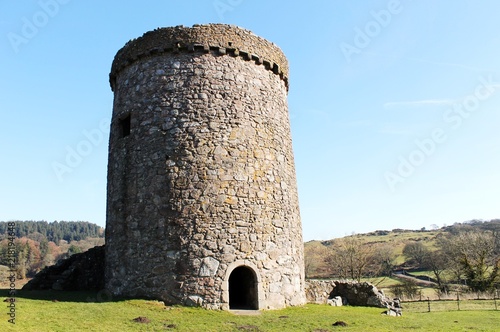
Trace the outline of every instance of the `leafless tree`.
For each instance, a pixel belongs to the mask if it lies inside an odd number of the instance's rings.
[[[428,257],[429,252],[428,248],[421,242],[413,241],[406,244],[403,249],[403,254],[407,259],[415,261],[420,267],[424,267],[426,262],[426,258]]]
[[[437,291],[440,293],[448,293],[448,288],[447,281],[444,277],[444,273],[450,266],[448,258],[442,250],[436,250],[428,253],[425,259],[427,267],[433,272],[435,280],[437,284]]]
[[[367,269],[367,273],[371,276],[375,277],[384,276],[390,276],[393,270],[396,257],[393,246],[389,244],[383,243],[381,244],[368,244],[370,251],[370,255],[369,264]]]
[[[341,278],[358,280],[359,282],[366,272],[366,269],[370,262],[372,252],[368,246],[363,245],[361,241],[355,236],[350,236],[341,239],[335,240],[333,244],[333,248],[327,259],[328,264],[329,264],[333,274]]]
[[[325,258],[328,256],[328,250],[325,246],[320,243],[316,243],[305,246],[304,253],[304,262],[305,274],[306,278],[317,277],[324,273]]]

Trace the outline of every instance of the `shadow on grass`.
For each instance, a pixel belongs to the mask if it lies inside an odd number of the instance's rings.
[[[115,302],[125,301],[130,299],[114,296],[108,291],[104,290],[98,291],[67,291],[45,290],[16,290],[15,299],[23,299],[41,300],[59,302],[71,302],[92,303]],[[9,297],[9,289],[0,289],[0,298],[3,300]]]

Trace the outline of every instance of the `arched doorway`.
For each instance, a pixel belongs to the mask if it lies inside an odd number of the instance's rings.
[[[237,309],[258,310],[258,299],[257,282],[255,272],[250,268],[246,266],[239,266],[232,271],[229,277],[229,309]]]

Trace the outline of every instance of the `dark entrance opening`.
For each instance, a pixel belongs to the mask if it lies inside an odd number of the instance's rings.
[[[253,270],[245,266],[240,266],[233,270],[229,278],[229,305],[230,309],[236,309],[257,310],[258,308],[257,283],[256,276]]]

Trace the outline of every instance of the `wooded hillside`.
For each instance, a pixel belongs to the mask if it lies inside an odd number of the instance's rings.
[[[17,274],[17,279],[25,279],[33,276],[46,266],[52,265],[60,260],[68,257],[76,253],[83,252],[95,246],[104,244],[104,228],[92,223],[86,222],[55,221],[50,223],[43,221],[11,221],[9,222],[0,222],[0,266],[7,266],[14,258]],[[0,272],[6,273],[5,267],[0,270]],[[15,223],[15,226],[9,228],[9,224]],[[2,281],[6,279],[2,277]]]
[[[56,221],[49,223],[46,221],[9,221],[15,223],[15,236],[18,238],[27,237],[38,241],[39,242],[44,238],[50,242],[59,243],[60,240],[64,240],[68,242],[84,240],[89,237],[98,238],[104,236],[104,228],[92,223],[80,221],[75,222],[61,221]],[[0,240],[5,239],[7,235],[8,223],[3,221],[0,224]]]

